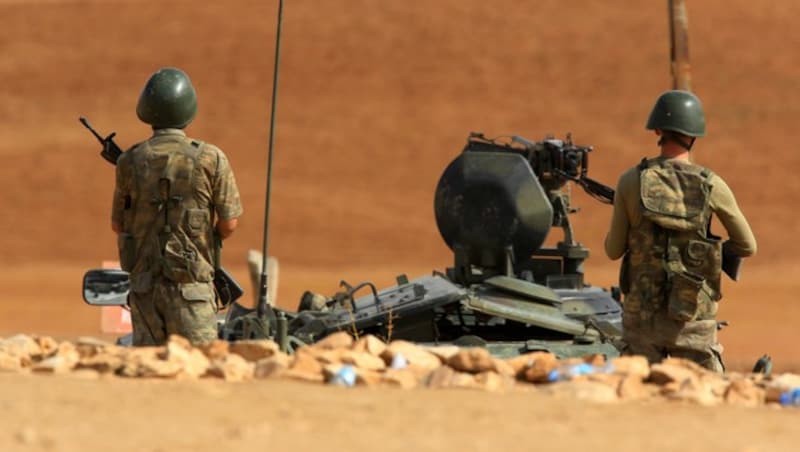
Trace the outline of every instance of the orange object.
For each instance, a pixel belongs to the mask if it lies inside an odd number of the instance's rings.
[[[111,334],[126,334],[132,332],[132,325],[130,311],[124,307],[116,306],[101,306],[101,332]],[[103,261],[101,265],[102,269],[119,269],[120,265],[118,261]]]

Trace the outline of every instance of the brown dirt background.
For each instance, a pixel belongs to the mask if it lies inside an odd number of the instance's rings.
[[[461,149],[470,130],[492,135],[517,134],[534,139],[572,132],[577,143],[595,145],[590,175],[613,186],[621,171],[656,152],[655,138],[642,127],[656,95],[670,86],[666,2],[609,1],[407,0],[402,2],[286,0],[273,187],[270,252],[281,260],[279,304],[293,307],[304,289],[331,293],[340,279],[390,284],[396,273],[417,276],[450,265],[451,257],[436,228],[432,210],[433,191],[443,169]],[[135,103],[145,79],[160,66],[178,66],[190,74],[199,94],[200,112],[188,133],[221,146],[233,163],[246,211],[239,230],[226,245],[224,262],[245,282],[245,250],[261,247],[276,2],[253,1],[57,0],[0,0],[0,159],[0,182],[4,211],[0,227],[0,336],[23,332],[65,337],[98,333],[100,312],[81,303],[81,273],[116,255],[115,239],[108,225],[113,169],[97,156],[98,146],[76,120],[85,114],[101,132],[115,131],[123,148],[148,136],[148,128],[135,118]],[[0,385],[5,420],[16,419],[0,436],[2,450],[74,450],[82,444],[103,451],[112,442],[127,450],[211,450],[210,440],[221,440],[240,450],[245,442],[262,440],[279,449],[325,445],[338,450],[365,448],[380,442],[393,451],[415,444],[429,450],[511,448],[540,444],[557,451],[608,444],[609,435],[620,434],[620,450],[639,450],[643,446],[673,450],[692,439],[695,450],[777,450],[792,444],[796,414],[728,409],[718,411],[670,406],[582,407],[535,396],[509,397],[457,392],[344,392],[289,384],[228,386],[8,378]],[[720,316],[733,324],[721,334],[730,366],[743,369],[764,351],[775,356],[777,370],[800,370],[797,326],[798,230],[800,114],[800,29],[793,23],[800,13],[798,1],[707,0],[689,3],[693,88],[705,102],[709,135],[696,146],[696,162],[710,166],[731,185],[760,242],[758,255],[747,262],[742,282],[725,281]],[[583,209],[574,219],[579,239],[595,252],[586,265],[588,281],[605,287],[615,283],[617,266],[601,253],[611,209],[575,190],[574,203]],[[165,429],[159,441],[135,435],[148,427],[142,416]],[[180,432],[195,424],[205,433],[189,441]],[[234,427],[246,418],[257,419],[253,427]]]

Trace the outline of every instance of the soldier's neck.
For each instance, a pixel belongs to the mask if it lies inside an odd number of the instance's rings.
[[[675,144],[670,142],[671,143],[666,143],[661,146],[661,157],[669,159],[682,160],[686,161],[690,161],[690,153],[685,149]]]

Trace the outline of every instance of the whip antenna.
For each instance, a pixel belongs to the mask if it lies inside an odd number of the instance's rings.
[[[268,316],[274,315],[270,306],[268,298],[268,289],[267,262],[268,252],[270,200],[273,162],[274,132],[276,120],[276,111],[278,80],[279,73],[280,51],[283,5],[283,0],[279,0],[277,19],[276,41],[274,67],[272,93],[270,123],[268,155],[267,170],[267,178],[264,220],[262,254],[262,264],[260,278],[260,284],[259,297],[257,307],[257,314],[259,319],[266,320]]]

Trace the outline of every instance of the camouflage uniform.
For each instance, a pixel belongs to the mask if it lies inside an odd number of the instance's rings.
[[[721,178],[704,168],[686,161],[661,157],[643,162],[622,175],[617,188],[611,228],[605,242],[606,253],[614,260],[624,255],[621,271],[621,286],[624,294],[623,315],[625,353],[643,355],[653,363],[671,355],[690,359],[710,369],[720,372],[724,370],[721,358],[722,347],[717,340],[717,305],[720,298],[721,240],[710,233],[709,227],[712,214],[716,214],[731,238],[724,246],[741,257],[752,255],[756,248],[755,239],[728,186]]]
[[[130,272],[131,284],[130,303],[134,333],[134,345],[161,345],[171,333],[182,335],[194,343],[206,342],[217,338],[216,314],[217,306],[213,283],[215,255],[214,238],[215,215],[224,220],[237,218],[243,211],[233,173],[223,152],[215,146],[188,138],[182,130],[173,128],[155,129],[153,136],[122,154],[118,162],[112,214],[112,221],[122,227],[118,239],[121,267]]]

